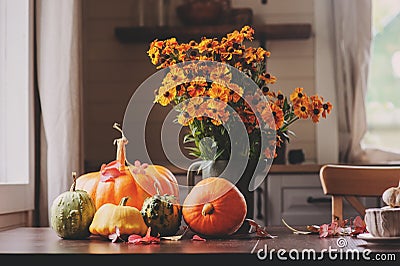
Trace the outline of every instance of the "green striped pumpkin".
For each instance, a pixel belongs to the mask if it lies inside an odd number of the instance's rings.
[[[70,190],[62,193],[53,202],[50,210],[51,220],[51,226],[58,236],[64,239],[83,239],[89,237],[90,235],[89,227],[93,219],[96,210],[94,202],[88,193],[83,190],[75,190],[76,180],[76,173],[72,172],[74,182]]]

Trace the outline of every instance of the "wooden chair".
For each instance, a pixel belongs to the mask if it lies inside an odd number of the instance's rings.
[[[343,199],[346,199],[349,203],[358,213],[364,217],[366,208],[359,199],[359,197],[382,196],[382,194],[388,187],[397,187],[400,179],[400,166],[362,166],[352,165],[326,164],[320,170],[320,179],[324,194],[332,196],[332,204],[331,209],[332,217],[332,221],[343,222]]]

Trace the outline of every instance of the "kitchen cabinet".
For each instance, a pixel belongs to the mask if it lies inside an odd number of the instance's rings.
[[[263,222],[267,225],[282,225],[282,217],[289,225],[310,225],[314,224],[319,225],[331,222],[331,197],[324,194],[319,177],[319,165],[303,165],[296,169],[297,165],[286,165],[281,167],[281,171],[271,171],[263,184],[264,194],[264,198],[263,209],[266,214]],[[376,207],[382,204],[380,198],[374,197],[363,197],[359,199],[368,207]],[[360,215],[345,201],[343,209],[345,219],[350,219]]]

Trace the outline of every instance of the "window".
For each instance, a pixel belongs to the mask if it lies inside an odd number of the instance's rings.
[[[0,130],[0,215],[8,213],[30,210],[34,209],[34,168],[33,101],[33,20],[33,1],[27,0],[0,0],[0,7]]]
[[[388,151],[400,153],[400,143],[399,139],[400,133],[400,40],[399,36],[400,28],[400,1],[396,0],[372,0],[372,11],[373,39],[371,53],[371,60],[366,101],[366,112],[368,129],[363,141],[364,145],[370,147],[377,147]]]

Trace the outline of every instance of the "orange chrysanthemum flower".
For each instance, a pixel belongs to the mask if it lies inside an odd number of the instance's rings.
[[[276,127],[275,122],[275,118],[272,112],[269,108],[264,108],[260,113],[262,121],[263,121],[263,125],[267,126],[267,128],[276,130],[275,129]]]
[[[323,103],[322,107],[323,107],[322,117],[325,118],[326,118],[327,114],[331,114],[330,113],[333,107],[331,103],[329,102],[325,102],[327,103]]]
[[[268,96],[270,98],[276,98],[276,93],[270,90],[271,89],[267,86],[263,86],[261,89],[264,96]]]
[[[187,111],[191,116],[200,120],[202,119],[200,118],[206,114],[207,104],[204,103],[204,98],[200,97],[196,97],[190,99],[187,105]]]
[[[211,88],[207,91],[207,95],[212,98],[214,99],[218,99],[224,102],[228,102],[229,96],[229,89],[217,83],[212,83]]]
[[[297,87],[299,88],[295,88],[295,89],[290,95],[290,101],[291,101],[295,104],[299,101],[301,101],[308,96],[303,92],[304,88]]]
[[[220,48],[219,54],[220,52],[220,57],[222,62],[226,62],[232,60],[234,55],[240,55],[242,54],[242,50],[237,50],[235,49],[231,46],[223,46],[221,50]]]
[[[259,78],[265,81],[265,83],[269,84],[273,84],[276,83],[277,78],[269,73],[266,73],[262,75],[259,75]]]
[[[186,43],[182,43],[178,44],[175,48],[178,52],[182,52],[183,53],[190,49],[190,45]]]
[[[319,122],[319,119],[321,114],[323,110],[323,104],[321,100],[317,95],[314,95],[310,97],[311,103],[310,113],[310,117],[311,117],[313,122],[315,123]]]
[[[177,119],[178,123],[182,125],[183,126],[188,126],[194,122],[194,118],[187,112],[185,111],[183,111],[178,114]]]
[[[232,83],[230,83],[229,86],[230,90],[229,91],[229,96],[228,94],[229,99],[228,100],[234,103],[237,103],[241,98],[243,94],[243,88],[236,84]]]
[[[171,38],[170,38],[166,40],[165,39],[164,46],[167,47],[175,48],[180,44],[176,41],[178,40],[174,37],[173,37]]]
[[[214,52],[214,50],[219,44],[217,40],[215,39],[202,38],[201,42],[198,45],[198,49],[200,53],[210,53]]]
[[[227,36],[227,40],[225,41],[229,42],[238,43],[242,43],[244,39],[245,38],[243,34],[236,30],[235,29],[232,33],[228,33]]]
[[[275,104],[279,106],[281,108],[283,108],[284,100],[285,102],[285,97],[282,91],[279,90],[276,95],[276,97]]]
[[[260,60],[264,60],[265,58],[263,57],[265,57],[269,58],[271,54],[270,51],[265,50],[261,47],[258,47],[257,50],[257,55],[259,59]]]
[[[209,118],[214,125],[218,126],[227,121],[229,117],[229,113],[225,110],[226,106],[227,105],[223,102],[211,99],[210,99],[205,102],[207,106],[205,110],[205,116]]]
[[[150,46],[150,50],[151,49],[155,47],[161,50],[164,44],[164,41],[160,41],[157,39],[155,39],[155,40],[151,42]]]
[[[253,111],[248,109],[247,109],[243,111],[243,114],[245,117],[246,118],[241,120],[248,124],[253,125],[257,125],[258,127],[258,123],[257,118]]]
[[[305,98],[301,101],[297,101],[297,102],[294,106],[294,114],[298,117],[302,119],[307,119],[309,116],[311,107],[309,102],[308,98]]]
[[[186,88],[187,92],[188,93],[190,97],[196,97],[203,96],[205,93],[207,84],[206,82],[196,81],[192,81],[188,87]]]
[[[186,54],[186,58],[189,60],[199,60],[201,55],[200,54],[199,50],[196,48],[191,48],[193,47],[189,48],[189,50],[187,50]]]
[[[179,84],[181,85],[176,86],[176,90],[177,96],[183,96],[186,92],[186,88],[184,84]]]
[[[249,64],[257,60],[257,53],[256,53],[254,48],[252,47],[248,47],[247,49],[246,47],[244,54],[244,58],[247,64]]]
[[[167,105],[175,98],[176,94],[176,88],[171,88],[173,89],[165,90],[166,91],[160,90],[158,95],[156,97],[155,102],[156,102],[162,105],[162,106],[166,106]]]
[[[210,79],[215,83],[226,84],[230,83],[230,82],[232,78],[232,73],[228,67],[226,66],[218,66],[216,67],[211,69],[210,75]]]
[[[283,126],[284,122],[284,115],[282,110],[279,106],[275,104],[271,104],[271,110],[274,117],[275,124],[276,128],[276,130],[278,130]]]
[[[157,65],[159,61],[160,55],[160,50],[156,47],[154,46],[150,48],[147,53],[148,53],[149,56],[151,60],[152,64]]]
[[[260,47],[258,47],[255,52],[256,58],[256,62],[261,62],[265,61],[265,58],[270,56],[270,52]]]
[[[241,30],[240,32],[243,36],[245,38],[248,40],[252,41],[254,39],[253,35],[254,37],[254,29],[249,26],[244,26]]]
[[[182,68],[173,66],[172,67],[171,65],[170,70],[166,75],[163,80],[163,85],[166,87],[174,87],[184,82],[187,78]]]

